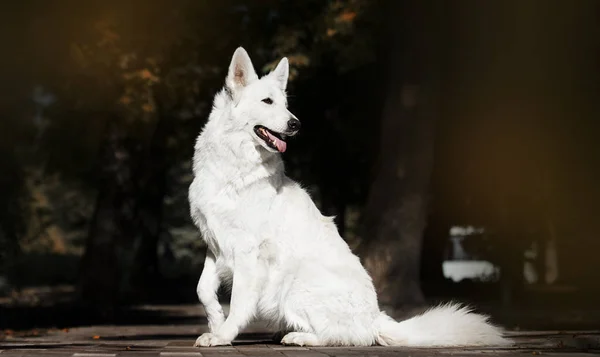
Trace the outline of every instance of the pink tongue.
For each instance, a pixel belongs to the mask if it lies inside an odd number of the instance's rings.
[[[278,151],[282,153],[286,151],[287,145],[287,143],[274,136],[267,131],[265,131],[270,139],[272,140],[270,141],[274,141],[275,145],[276,146]]]

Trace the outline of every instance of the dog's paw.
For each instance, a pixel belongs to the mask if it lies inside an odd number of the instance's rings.
[[[231,341],[228,341],[221,338],[211,333],[204,333],[197,339],[194,345],[194,347],[203,347],[218,346],[222,346],[231,345]]]
[[[310,333],[298,332],[291,332],[285,335],[281,341],[281,343],[285,345],[308,346],[319,346],[319,341],[318,337],[314,334]]]

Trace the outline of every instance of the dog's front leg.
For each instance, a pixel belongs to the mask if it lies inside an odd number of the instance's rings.
[[[233,282],[231,295],[230,312],[224,323],[213,333],[205,333],[198,338],[195,345],[198,346],[205,346],[228,345],[250,321],[255,316],[259,294],[259,284],[262,279],[260,276],[263,270],[259,265],[259,262],[256,254],[246,252],[243,254],[236,255],[233,273]]]
[[[214,255],[208,248],[205,260],[204,267],[197,286],[197,293],[200,301],[203,305],[207,315],[209,330],[214,333],[222,324],[225,319],[222,307],[218,300],[217,291],[220,285],[220,278],[217,269]]]

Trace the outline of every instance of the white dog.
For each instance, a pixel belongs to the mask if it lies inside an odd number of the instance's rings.
[[[368,346],[373,344],[403,346],[457,346],[506,344],[501,331],[487,322],[487,318],[455,305],[449,305],[433,308],[424,314],[402,322],[396,322],[380,311],[375,290],[371,278],[339,234],[331,218],[323,216],[303,187],[284,175],[284,167],[280,154],[286,151],[286,139],[298,132],[301,122],[288,110],[285,92],[288,78],[288,60],[283,58],[274,71],[259,79],[245,50],[239,47],[233,55],[224,89],[215,96],[212,113],[196,144],[193,169],[195,177],[189,191],[191,214],[208,246],[208,252],[197,290],[199,298],[206,310],[210,332],[202,334],[196,341],[196,346],[228,345],[253,318],[260,318],[276,324],[284,334],[281,343],[304,346]],[[217,290],[221,284],[232,284],[230,314],[226,319],[217,297]]]

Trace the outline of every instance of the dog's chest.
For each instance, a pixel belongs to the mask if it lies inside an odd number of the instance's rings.
[[[277,190],[267,179],[255,180],[246,185],[237,185],[237,182],[218,182],[214,178],[210,179],[206,177],[198,176],[192,184],[190,191],[191,210],[194,221],[201,231],[203,238],[215,254],[236,244],[242,239],[262,240],[268,226],[272,204],[277,194]]]

